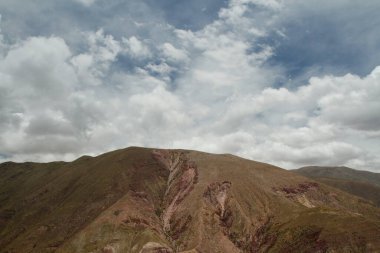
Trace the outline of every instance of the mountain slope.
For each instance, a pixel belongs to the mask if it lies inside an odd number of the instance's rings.
[[[349,193],[360,197],[370,201],[376,205],[376,206],[380,207],[380,174],[366,171],[360,171],[352,169],[345,167],[321,167],[313,166],[311,167],[305,167],[292,171],[299,174],[337,188]]]
[[[331,167],[311,166],[307,166],[296,170],[292,170],[292,171],[307,177],[320,178],[327,178],[342,179],[350,181],[357,181],[372,184],[380,187],[380,173],[376,173],[367,171],[361,171],[346,167]]]
[[[252,161],[229,155],[217,155],[185,150],[158,150],[139,148],[126,148],[95,157],[83,157],[71,163],[52,163],[44,164],[26,163],[22,164],[8,163],[0,164],[0,225],[0,252],[139,252],[143,253],[152,252],[380,252],[380,218],[379,209],[353,196],[306,178],[270,165]]]

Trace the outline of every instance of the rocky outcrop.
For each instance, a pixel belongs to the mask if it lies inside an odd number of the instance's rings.
[[[246,247],[248,252],[254,253],[259,252],[267,252],[268,249],[273,246],[277,238],[277,234],[270,233],[270,229],[273,224],[273,216],[266,216],[266,217],[259,219],[257,223],[253,226],[253,232],[249,237],[247,241],[247,245]]]
[[[163,211],[161,216],[163,229],[169,238],[169,239],[174,240],[178,239],[180,233],[184,231],[189,222],[192,220],[192,216],[190,215],[176,219],[176,211],[180,208],[181,204],[194,188],[194,186],[197,182],[198,178],[198,172],[196,164],[188,159],[188,158],[184,153],[179,151],[177,152],[174,151],[170,152],[162,150],[160,151],[153,151],[153,157],[170,172],[167,182],[167,187],[163,202]]]
[[[306,182],[302,183],[297,184],[299,185],[289,186],[277,187],[273,187],[272,190],[278,194],[283,195],[287,198],[299,203],[304,206],[310,208],[315,207],[317,204],[316,198],[314,197],[315,193],[318,193],[319,185],[318,183],[312,182]]]
[[[319,184],[314,182],[305,182],[294,186],[290,186],[276,187],[272,187],[273,191],[277,192],[281,192],[285,194],[289,197],[290,197],[293,195],[302,194],[307,192],[311,190],[317,189],[319,188]]]
[[[231,210],[228,205],[229,199],[229,191],[231,187],[231,182],[227,181],[221,182],[223,183],[217,182],[213,183],[208,186],[203,196],[206,202],[210,205],[215,209],[215,213],[219,216],[221,228],[227,229],[232,225],[233,219]]]
[[[237,251],[254,253],[259,252],[266,252],[275,242],[276,236],[269,231],[273,223],[272,220],[272,216],[266,216],[253,222],[246,217],[241,212],[232,202],[233,197],[231,191],[232,183],[228,181],[224,181],[222,182],[214,182],[208,186],[203,195],[205,201],[208,207],[212,209],[219,219],[219,229],[236,247]]]
[[[173,250],[165,246],[155,242],[147,242],[149,243],[145,244],[139,253],[173,253]]]

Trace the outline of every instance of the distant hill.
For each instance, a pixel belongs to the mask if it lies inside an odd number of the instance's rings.
[[[107,153],[96,157],[82,157],[72,162],[36,163],[17,163],[9,162],[0,164],[0,252],[7,252],[108,253],[126,252],[131,253],[163,253],[180,252],[184,253],[251,252],[380,252],[380,209],[359,198],[314,180],[268,164],[252,161],[229,155],[219,155],[187,150],[159,150],[134,147]]]
[[[313,179],[326,184],[340,189],[349,193],[360,197],[369,200],[380,208],[380,173],[374,173],[372,172],[355,170],[347,167],[325,167],[311,166],[309,167],[305,167],[292,171],[299,174]]]
[[[328,178],[343,179],[347,180],[364,182],[379,186],[380,188],[380,173],[376,173],[367,171],[357,170],[351,168],[345,167],[333,167],[311,166],[303,167],[297,170],[292,170],[305,176],[319,178]]]

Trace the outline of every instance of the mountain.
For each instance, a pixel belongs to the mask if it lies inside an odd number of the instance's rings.
[[[18,163],[8,162],[0,165],[0,252],[88,252],[111,253],[122,252],[151,253],[180,252],[184,253],[249,252],[380,252],[380,210],[368,202],[327,185],[268,164],[248,160],[227,154],[219,155],[187,150],[160,150],[132,147],[94,157],[84,156],[72,162],[34,163]]]
[[[324,178],[341,179],[351,181],[355,181],[372,184],[380,187],[380,173],[376,173],[367,171],[357,170],[350,168],[342,166],[343,167],[331,167],[311,166],[307,166],[293,171],[297,173],[308,177],[317,178]]]
[[[292,171],[296,173],[323,183],[340,189],[351,194],[355,195],[368,200],[375,204],[376,206],[380,207],[380,173],[376,173],[365,171],[360,171],[356,170],[346,167],[325,167],[311,166],[309,167],[305,167]]]

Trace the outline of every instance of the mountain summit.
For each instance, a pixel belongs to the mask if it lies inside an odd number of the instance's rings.
[[[84,156],[72,162],[34,163],[18,163],[8,162],[0,165],[0,252],[65,252],[69,253],[84,252],[114,253],[119,252],[144,253],[163,253],[180,252],[184,253],[249,252],[380,252],[380,213],[378,208],[369,202],[307,177],[267,164],[248,160],[227,154],[219,155],[187,150],[164,150],[133,147],[108,153],[95,157]]]

